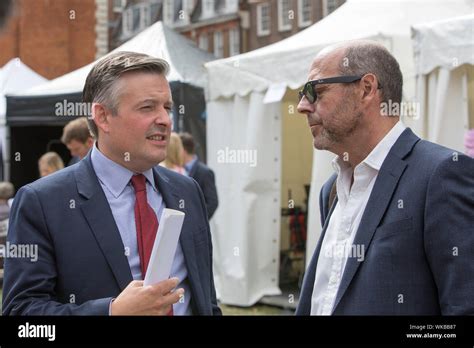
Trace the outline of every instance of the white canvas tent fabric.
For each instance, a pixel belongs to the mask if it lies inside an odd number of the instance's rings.
[[[6,107],[5,95],[16,93],[27,90],[33,87],[49,81],[34,71],[26,65],[18,58],[15,58],[11,60],[0,69],[0,116],[3,126],[5,121]]]
[[[452,1],[434,0],[349,0],[329,16],[305,30],[283,41],[251,52],[205,64],[209,75],[209,84],[207,89],[208,107],[208,163],[215,170],[218,192],[222,200],[213,220],[213,234],[216,258],[216,284],[222,302],[239,305],[251,305],[264,295],[278,294],[280,215],[281,149],[281,103],[262,104],[265,94],[277,84],[283,83],[292,90],[301,87],[306,79],[311,61],[322,48],[332,43],[354,39],[375,39],[382,43],[395,55],[401,66],[405,81],[404,100],[413,100],[415,93],[415,75],[409,27],[417,23],[441,19],[471,12],[473,1],[457,0]],[[319,214],[318,194],[322,185],[332,172],[330,160],[333,156],[325,152],[315,151],[313,161],[313,170],[309,206],[307,254],[307,264],[321,232]],[[255,168],[244,164],[238,165],[219,160],[219,152],[226,148],[256,151],[258,155],[258,164]],[[423,137],[424,128],[416,119],[405,119],[405,123]]]
[[[200,49],[191,41],[163,25],[162,22],[157,22],[137,35],[133,38],[109,53],[120,51],[131,51],[146,54],[165,59],[170,65],[170,72],[168,76],[168,81],[179,81],[203,88],[206,84],[206,75],[204,63],[214,59],[212,55]],[[40,85],[15,95],[19,96],[50,95],[80,92],[83,88],[87,75],[97,60],[88,65],[52,80],[46,84]]]
[[[18,93],[44,83],[48,81],[48,80],[34,71],[26,65],[18,58],[12,59],[0,69],[0,139],[3,158],[6,158],[5,148],[6,149],[5,143],[6,131],[5,124],[6,126],[6,100],[5,95],[9,94]]]
[[[469,67],[474,66],[474,15],[471,11],[471,14],[454,18],[417,25],[413,27],[413,40],[417,80],[417,98],[420,102],[421,108],[421,117],[426,128],[425,137],[429,140],[463,152],[464,148],[463,140],[464,134],[468,127],[468,96],[467,76]]]

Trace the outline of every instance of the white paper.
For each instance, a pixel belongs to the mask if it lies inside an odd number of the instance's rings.
[[[264,104],[268,104],[278,102],[280,102],[283,98],[285,94],[286,90],[286,83],[279,83],[277,84],[271,84],[268,89],[265,95],[263,102]]]
[[[164,209],[159,222],[159,228],[154,243],[147,270],[144,281],[144,285],[152,285],[169,278],[181,231],[185,215],[183,212],[171,209]]]

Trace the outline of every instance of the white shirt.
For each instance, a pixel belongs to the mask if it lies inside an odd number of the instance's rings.
[[[362,246],[352,245],[379,171],[390,150],[406,127],[399,121],[376,146],[366,158],[356,166],[353,173],[347,161],[337,156],[332,162],[334,168],[338,175],[336,183],[338,201],[331,216],[328,227],[323,240],[318,260],[312,297],[311,315],[331,315],[347,261],[349,257],[354,257],[359,261],[363,261],[365,251]],[[352,174],[355,177],[351,188]]]

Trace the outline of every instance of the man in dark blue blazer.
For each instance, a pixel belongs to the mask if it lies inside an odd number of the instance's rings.
[[[169,112],[172,107],[171,94],[166,76],[169,66],[164,60],[129,52],[119,52],[108,56],[96,64],[89,74],[84,89],[84,101],[92,104],[92,117],[88,123],[97,142],[87,156],[77,164],[25,186],[19,190],[12,208],[8,237],[10,243],[16,245],[36,245],[38,249],[37,261],[24,257],[6,258],[3,294],[3,314],[8,315],[187,315],[211,315],[222,314],[217,306],[212,269],[212,246],[203,195],[196,181],[156,165],[165,158],[171,127]],[[150,252],[150,232],[156,232],[157,225],[148,226],[149,220],[158,222],[164,208],[180,210],[186,214],[169,279],[150,286],[143,286],[145,255]]]
[[[200,161],[195,153],[195,144],[193,136],[188,133],[181,133],[180,137],[182,141],[185,154],[184,155],[185,168],[187,171],[189,176],[196,180],[200,187],[203,193],[207,208],[208,218],[211,219],[215,212],[218,206],[218,201],[217,188],[216,188],[214,172],[210,168]]]
[[[387,104],[401,106],[402,76],[397,62],[384,47],[369,41],[355,41],[327,48],[318,55],[311,66],[308,83],[300,95],[299,111],[307,115],[316,148],[329,150],[337,155],[333,163],[336,172],[322,188],[320,196],[321,220],[323,231],[305,275],[296,315],[457,315],[474,314],[474,160],[458,152],[420,139],[399,121],[400,109],[393,108],[386,114]]]

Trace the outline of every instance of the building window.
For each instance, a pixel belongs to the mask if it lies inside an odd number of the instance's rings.
[[[122,15],[122,31],[124,36],[127,37],[132,35],[133,33],[133,10],[134,9],[130,8],[126,10],[125,10]]]
[[[122,12],[123,10],[126,6],[127,0],[114,0],[113,3],[113,11],[116,12]]]
[[[230,30],[229,31],[229,52],[230,56],[232,56],[240,54],[240,35],[239,30],[238,28],[234,28]]]
[[[239,8],[238,7],[238,0],[226,0],[225,3],[225,13],[233,13],[238,12]]]
[[[278,25],[279,31],[284,31],[291,30],[292,24],[291,26],[290,11],[290,0],[278,0]]]
[[[173,0],[165,0],[163,4],[163,21],[165,25],[172,26],[174,21],[174,11]]]
[[[323,15],[324,17],[328,15],[334,11],[336,8],[337,10],[338,5],[336,0],[323,0]]]
[[[217,31],[215,32],[214,33],[214,55],[218,58],[222,58],[223,56],[223,47],[224,49],[223,42],[223,36],[221,31]]]
[[[308,26],[312,23],[311,18],[311,1],[309,0],[298,0],[298,23],[299,27],[304,27]]]
[[[257,4],[257,34],[258,36],[262,36],[269,35],[270,33],[270,24],[271,26],[270,17],[270,4],[268,3]]]
[[[214,10],[215,0],[203,0],[202,5],[202,18],[208,18],[213,16],[214,14]]]
[[[140,29],[142,30],[150,26],[151,24],[151,17],[150,4],[148,3],[142,3],[140,7],[141,11],[140,16]]]
[[[204,33],[199,35],[198,44],[199,48],[203,50],[208,51],[209,47],[208,33]]]

